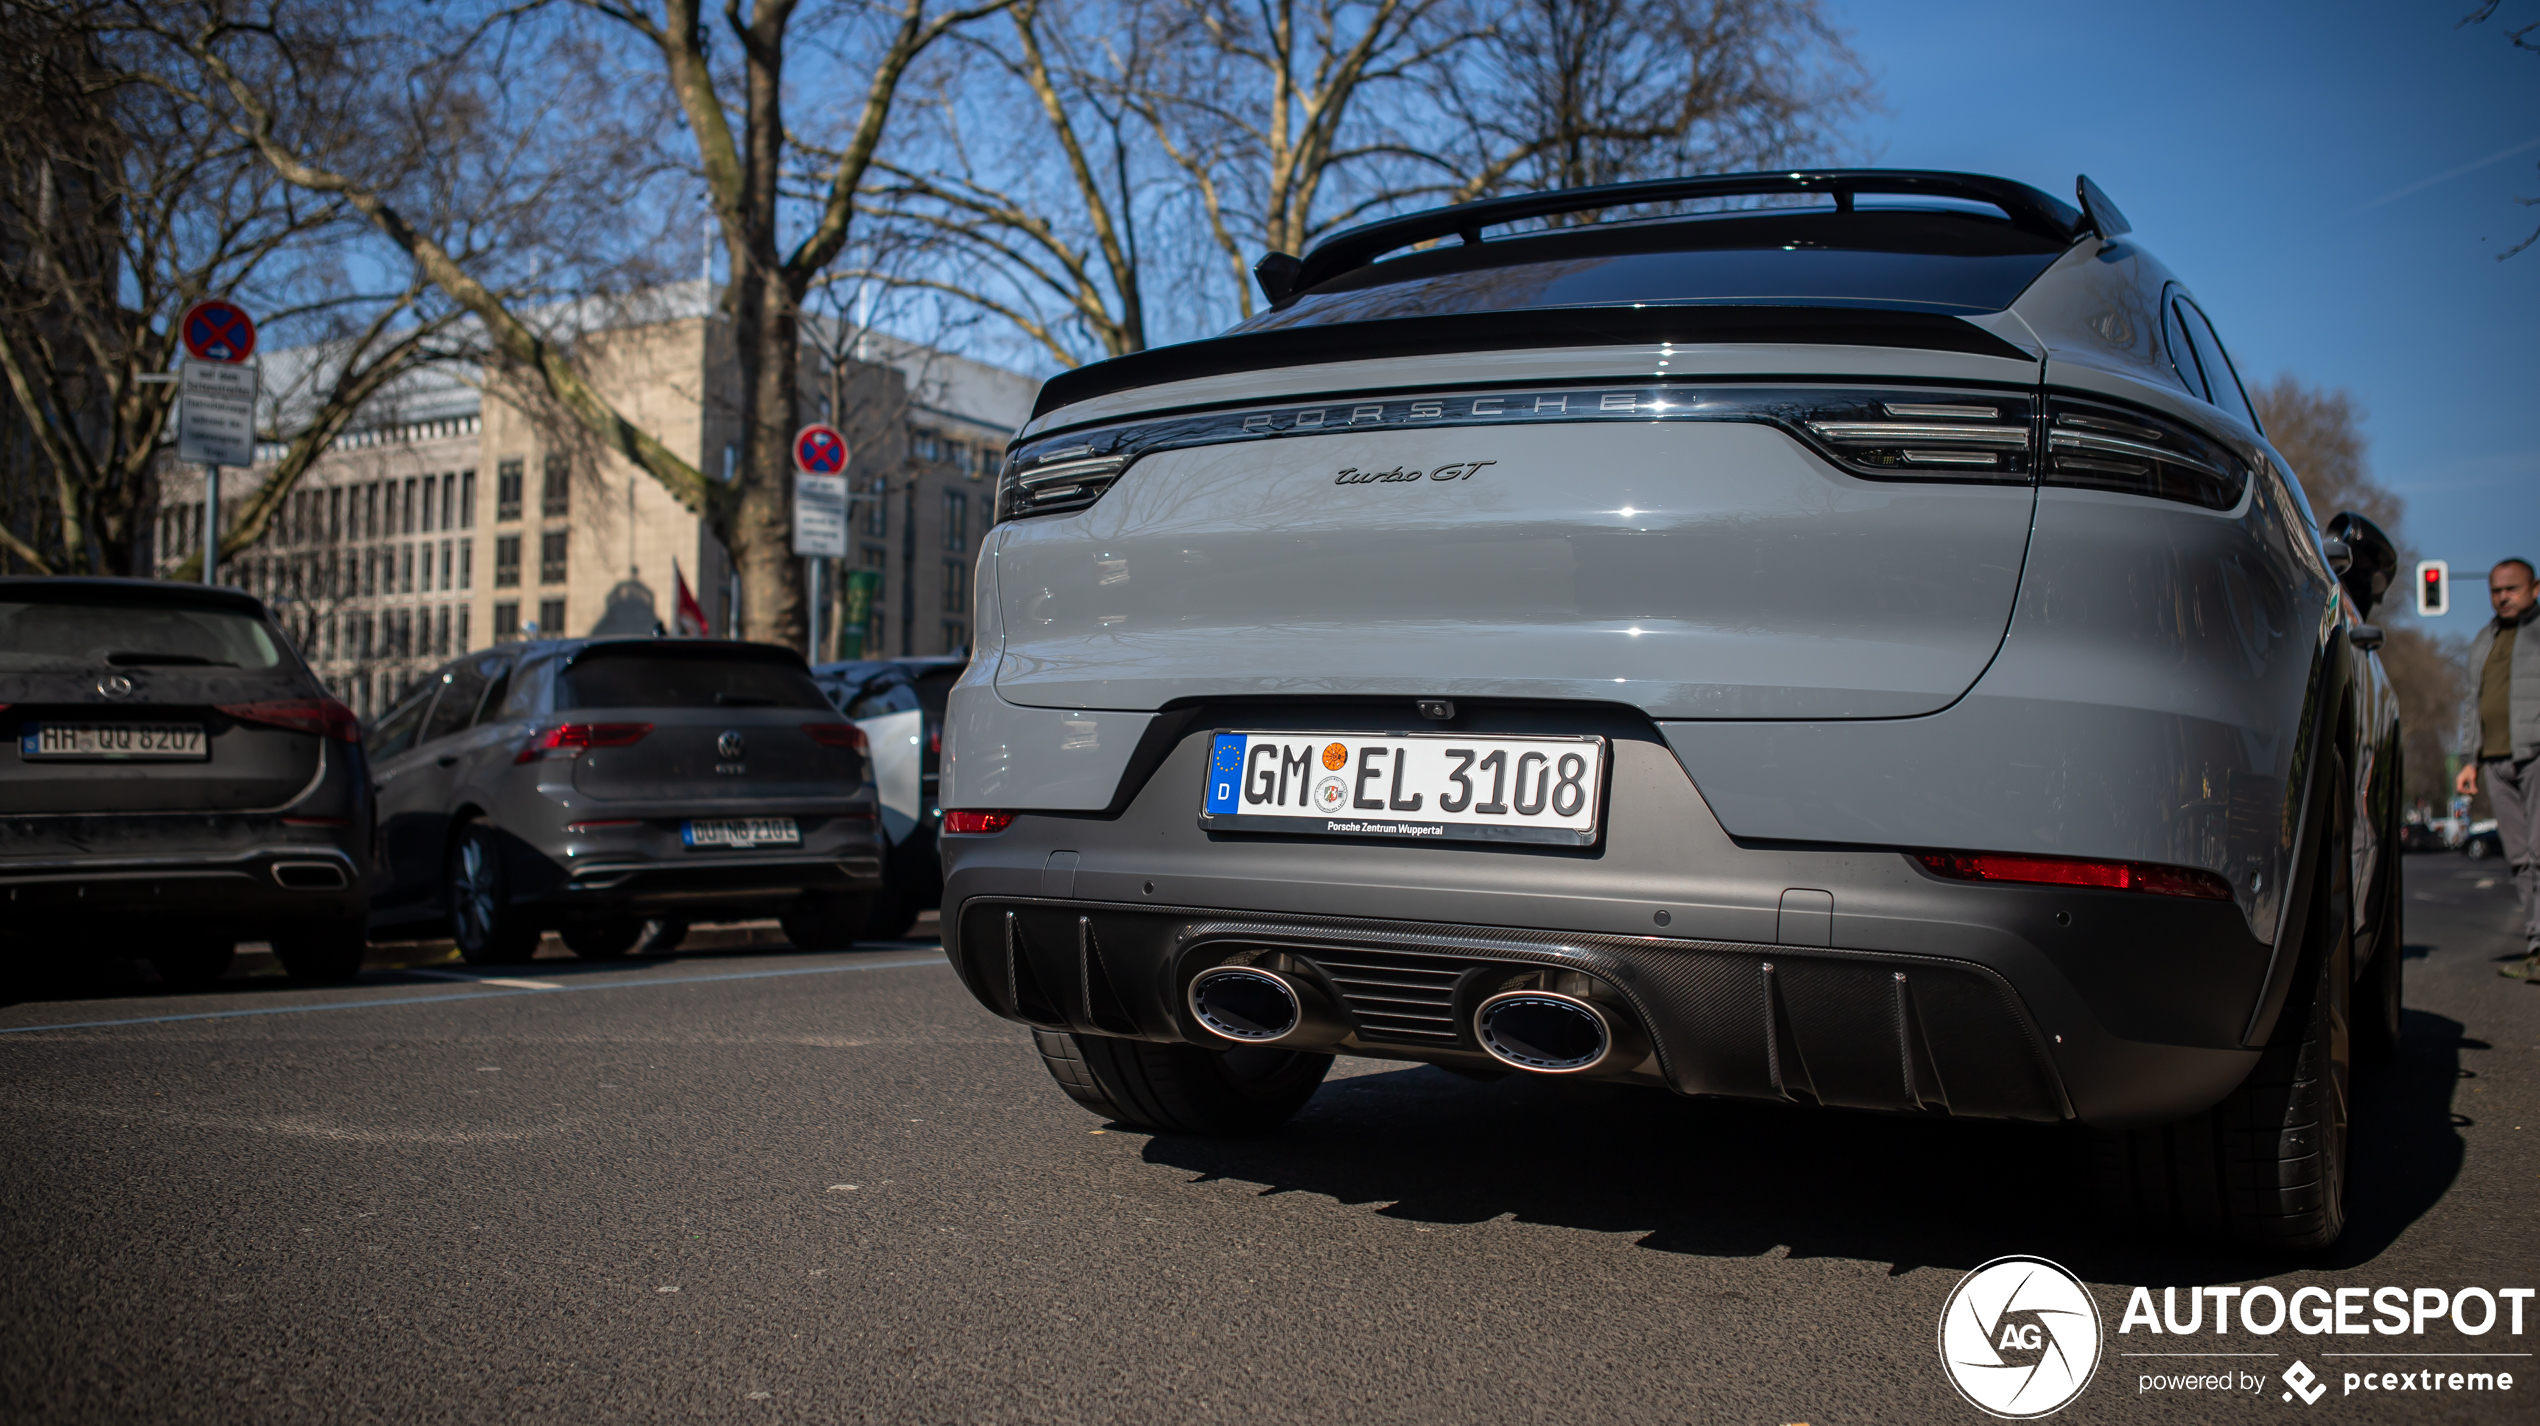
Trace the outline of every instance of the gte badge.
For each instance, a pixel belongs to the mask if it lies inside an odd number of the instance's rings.
[[[1945,1371],[1962,1396],[1981,1411],[2007,1419],[2031,1419],[2051,1415],[2075,1399],[2091,1380],[2101,1355],[2101,1323],[2094,1299],[2076,1277],[2048,1259],[2010,1255],[1987,1262],[1961,1279],[1945,1306],[1939,1329],[1939,1348]]]

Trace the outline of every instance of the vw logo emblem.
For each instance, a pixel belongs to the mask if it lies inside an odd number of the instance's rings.
[[[99,679],[96,686],[99,693],[105,697],[118,699],[130,696],[134,690],[134,683],[126,676],[118,673],[103,676]]]
[[[738,730],[726,730],[719,735],[716,745],[718,756],[727,761],[737,761],[745,755],[745,740]]]

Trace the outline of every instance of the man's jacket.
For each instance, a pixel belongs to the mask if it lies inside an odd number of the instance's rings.
[[[2508,705],[2509,733],[2513,759],[2519,763],[2540,756],[2540,607],[2520,619],[2511,656]],[[2497,633],[2497,623],[2492,619],[2478,633],[2466,654],[2470,685],[2456,746],[2467,756],[2476,759],[2481,749],[2482,737],[2479,715],[2480,680]]]

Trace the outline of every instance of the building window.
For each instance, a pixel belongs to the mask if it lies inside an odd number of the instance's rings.
[[[494,586],[498,588],[517,588],[521,581],[521,551],[522,537],[518,535],[497,536],[495,555]]]
[[[416,533],[418,528],[418,480],[408,477],[402,483],[402,498],[398,516],[399,526],[393,533],[408,535]]]
[[[498,465],[496,518],[498,522],[516,521],[521,519],[525,462],[519,459],[503,460]]]
[[[421,499],[420,503],[421,519],[421,530],[428,533],[434,529],[438,518],[439,505],[436,500],[438,482],[430,474],[421,478]]]
[[[966,623],[956,620],[946,620],[942,622],[943,653],[950,654],[962,651],[966,646],[968,637]]]
[[[541,637],[564,637],[566,601],[559,598],[540,600],[538,626]]]
[[[493,609],[494,638],[499,642],[517,639],[521,634],[519,614],[521,606],[515,601],[504,601],[494,604]]]
[[[470,651],[469,632],[471,611],[469,605],[461,604],[457,609],[455,637],[457,653],[464,654]]]
[[[413,593],[415,588],[415,546],[409,543],[397,547],[394,553],[398,561],[397,593]]]
[[[870,659],[885,657],[886,620],[884,611],[877,603],[868,610],[863,649],[863,657]]]
[[[458,588],[465,590],[472,588],[472,561],[473,539],[461,540],[458,544]]]
[[[540,545],[541,555],[540,582],[545,585],[562,584],[567,580],[567,551],[569,531],[557,530],[542,532]]]
[[[568,458],[552,454],[543,461],[541,515],[546,518],[563,518],[569,511],[570,467]]]
[[[969,502],[967,492],[959,490],[945,490],[944,495],[944,547],[949,550],[967,552],[967,518]]]
[[[864,513],[863,535],[872,538],[886,538],[888,534],[887,482],[885,477],[877,475],[870,478],[867,485],[868,498],[862,502]]]
[[[461,529],[473,529],[476,491],[476,472],[472,469],[460,471],[460,513],[459,524]]]
[[[944,584],[942,600],[942,612],[948,614],[967,614],[967,565],[961,561],[947,559],[944,563]]]
[[[455,552],[452,541],[446,539],[440,542],[440,586],[445,593],[453,587]]]

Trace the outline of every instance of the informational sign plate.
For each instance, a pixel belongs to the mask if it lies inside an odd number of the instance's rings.
[[[844,557],[848,547],[848,496],[846,479],[840,475],[797,474],[795,481],[795,506],[793,522],[793,552],[803,557]]]
[[[221,362],[188,360],[181,364],[178,460],[204,465],[245,467],[254,464],[255,429],[254,422],[258,383],[258,368]]]

